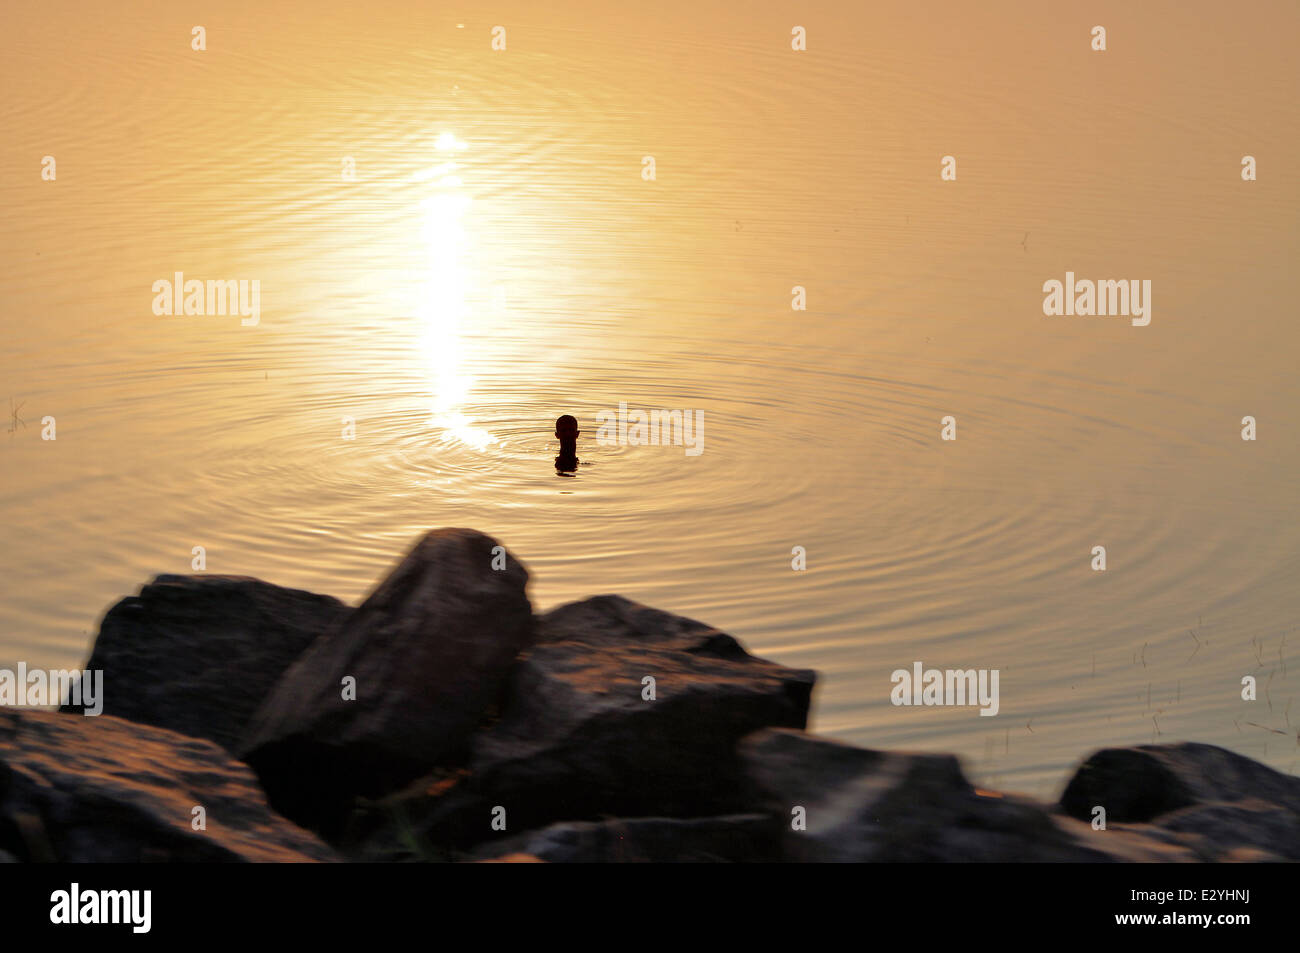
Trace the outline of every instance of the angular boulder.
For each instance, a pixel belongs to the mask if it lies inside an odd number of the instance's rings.
[[[352,610],[337,599],[273,585],[248,577],[159,575],[137,595],[120,600],[104,617],[86,669],[103,671],[103,713],[215,741],[231,752],[237,747],[251,718],[291,663],[316,639],[340,624]],[[80,713],[85,705],[64,704],[62,712]]]
[[[1213,745],[1197,743],[1102,749],[1084,760],[1064,791],[1060,803],[1066,814],[1081,819],[1089,819],[1094,806],[1103,806],[1111,822],[1145,822],[1195,805],[1256,799],[1279,806],[1300,816],[1300,778],[1285,775],[1249,758]]]
[[[747,773],[767,811],[779,821],[782,830],[784,859],[805,862],[928,862],[1099,861],[1109,859],[1103,851],[1081,843],[1075,832],[1061,827],[1048,809],[1024,798],[975,789],[963,775],[956,758],[950,755],[912,754],[863,749],[795,731],[765,730],[745,739],[740,748]],[[806,829],[794,828],[800,808]]]
[[[341,625],[311,645],[284,675],[253,720],[240,752],[261,778],[272,804],[285,815],[318,830],[335,830],[356,795],[381,796],[436,765],[463,759],[470,736],[496,703],[518,653],[532,642],[533,618],[525,591],[528,575],[523,565],[490,537],[469,529],[442,529],[427,533],[380,586]]]
[[[468,777],[400,808],[430,844],[467,846],[492,838],[490,809],[504,806],[509,830],[531,829],[560,820],[594,820],[603,816],[682,817],[728,814],[746,810],[735,744],[746,735],[765,726],[804,727],[816,675],[751,656],[733,637],[699,622],[609,595],[562,606],[540,617],[536,644],[515,664],[501,721],[475,736]]]
[[[215,743],[109,716],[74,717],[49,710],[0,710],[0,852],[22,861],[53,862],[227,861],[306,862],[339,859],[322,841],[272,812],[252,773]],[[205,829],[194,830],[195,808],[202,807]]]

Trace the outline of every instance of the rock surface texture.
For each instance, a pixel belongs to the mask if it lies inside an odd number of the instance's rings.
[[[430,767],[465,757],[470,735],[496,705],[519,652],[532,642],[533,618],[525,590],[528,574],[522,564],[491,538],[471,529],[446,529],[429,532],[381,584],[340,626],[312,644],[285,674],[254,718],[240,753],[257,772],[273,804],[289,817],[328,828],[354,795],[376,796],[392,790]]]
[[[86,668],[103,671],[104,713],[212,740],[232,751],[237,748],[250,719],[291,664],[314,641],[339,625],[352,610],[334,598],[276,586],[249,577],[162,575],[143,587],[139,595],[122,599],[105,615]],[[80,712],[83,706],[64,705],[63,711]]]
[[[338,859],[323,841],[272,812],[251,771],[213,742],[108,716],[73,716],[50,711],[0,711],[0,852],[31,862],[242,861],[302,862]],[[195,830],[196,808],[201,808],[205,829]]]

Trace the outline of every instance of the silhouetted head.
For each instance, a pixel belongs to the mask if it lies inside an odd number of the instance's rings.
[[[555,432],[555,436],[563,441],[567,440],[575,442],[580,433],[576,418],[571,415],[566,414],[559,417],[556,422]]]
[[[557,472],[564,474],[571,474],[576,470],[578,463],[576,455],[576,442],[580,432],[578,428],[576,418],[567,414],[559,417],[556,422],[555,435],[560,441],[560,455],[556,457],[555,461]]]

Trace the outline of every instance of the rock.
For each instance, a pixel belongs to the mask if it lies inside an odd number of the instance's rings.
[[[997,861],[1102,861],[1106,853],[1080,843],[1074,833],[1061,828],[1045,807],[1016,796],[976,790],[965,780],[955,756],[897,753],[858,748],[795,731],[766,729],[744,740],[739,748],[749,777],[763,795],[769,812],[781,820],[785,859],[800,861],[869,862]],[[793,829],[794,809],[806,811],[806,830]]]
[[[233,752],[242,737],[249,720],[287,668],[313,640],[337,626],[352,610],[334,598],[278,587],[249,577],[160,575],[137,595],[123,599],[106,614],[86,668],[103,671],[104,713],[212,740]],[[81,712],[82,706],[64,705],[62,712]]]
[[[760,813],[698,818],[646,818],[618,819],[599,822],[566,822],[482,845],[471,858],[483,860],[521,854],[551,863],[636,862],[664,863],[683,862],[771,862],[779,858],[779,830],[768,816]]]
[[[417,830],[432,843],[468,846],[492,837],[489,812],[494,805],[507,808],[509,830],[537,828],[558,820],[593,820],[603,816],[682,817],[728,814],[746,810],[735,746],[739,739],[763,726],[804,726],[816,674],[792,669],[749,655],[734,638],[702,623],[650,608],[617,596],[602,596],[559,607],[539,618],[537,643],[516,664],[501,721],[476,737],[468,778],[431,798],[404,805]],[[655,678],[655,700],[643,699],[646,675]]]
[[[1198,804],[1236,801],[1253,798],[1278,805],[1300,815],[1300,779],[1282,774],[1248,758],[1216,746],[1194,742],[1170,745],[1143,745],[1138,747],[1102,749],[1086,759],[1068,784],[1060,803],[1065,813],[1080,819],[1090,818],[1094,806],[1104,806],[1109,822],[1143,822]]]
[[[1050,861],[1187,862],[1238,859],[1300,859],[1300,824],[1290,807],[1246,796],[1252,788],[1284,801],[1291,794],[1291,779],[1243,757],[1206,745],[1145,746],[1135,762],[1110,754],[1096,761],[1112,773],[1120,763],[1135,765],[1134,775],[1089,772],[1089,784],[1104,778],[1121,787],[1107,799],[1084,798],[1069,815],[1019,796],[979,790],[968,784],[953,756],[871,751],[792,731],[762,731],[742,742],[741,751],[750,779],[765,796],[765,808],[783,821],[784,859],[823,861]],[[1236,800],[1192,805],[1162,812],[1150,823],[1145,815],[1152,805],[1178,803],[1188,798],[1232,796]],[[1107,807],[1106,829],[1092,828],[1092,807],[1097,804]],[[791,810],[799,806],[806,811],[806,831],[791,830]]]
[[[1107,821],[1106,830],[1094,830],[1090,824],[1062,815],[1055,815],[1056,822],[1081,844],[1102,851],[1111,859],[1122,862],[1280,862],[1300,859],[1300,826],[1295,815],[1284,808],[1258,800],[1246,800],[1196,805],[1159,816],[1154,822],[1128,823]]]
[[[307,862],[338,859],[318,838],[271,812],[251,772],[212,742],[108,716],[80,717],[39,710],[0,710],[0,850],[26,861],[89,862],[137,862],[142,860]],[[206,830],[192,829],[195,806],[205,808]]]
[[[1201,860],[1213,862],[1224,860],[1230,854],[1253,849],[1266,852],[1279,860],[1300,861],[1300,816],[1284,807],[1257,799],[1249,798],[1237,801],[1195,805],[1161,816],[1156,823],[1164,830],[1184,835]]]
[[[290,667],[254,719],[241,754],[256,770],[274,806],[289,817],[321,831],[338,827],[355,795],[378,796],[396,788],[432,766],[463,758],[470,735],[497,701],[518,652],[532,642],[533,620],[525,590],[528,574],[523,565],[488,536],[469,529],[443,529],[428,533],[361,606],[338,627],[317,641]],[[344,699],[344,677],[355,678],[355,700]]]
[[[1086,823],[1058,813],[1052,813],[1051,817],[1056,826],[1078,845],[1092,852],[1100,852],[1106,860],[1121,863],[1186,863],[1202,860],[1195,847],[1195,837],[1186,836],[1148,824],[1110,824],[1104,829],[1094,829],[1090,822]]]

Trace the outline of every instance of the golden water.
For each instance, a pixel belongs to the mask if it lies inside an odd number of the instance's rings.
[[[821,672],[812,728],[858,744],[959,752],[973,778],[1050,797],[1073,762],[1095,746],[1187,739],[1219,743],[1292,772],[1300,759],[1300,674],[1295,263],[1300,256],[1295,5],[973,4],[698,4],[499,3],[486,13],[376,0],[270,11],[260,3],[39,6],[6,15],[2,84],[0,279],[0,667],[81,665],[105,607],[159,572],[190,572],[193,546],[206,547],[207,568],[359,600],[425,528],[460,524],[494,534],[530,565],[536,607],[610,591],[714,623],[766,657]],[[890,673],[913,663],[1001,670],[1001,712],[890,706]],[[1071,270],[1081,277],[1152,280],[1152,321],[1044,316],[1042,284]],[[237,316],[154,316],[152,283],[179,271],[191,278],[260,280],[260,324],[244,327]],[[619,405],[704,411],[704,449],[596,446],[595,414]],[[569,411],[585,429],[576,478],[555,475],[553,419]],[[1260,700],[1240,700],[1242,676],[1259,677]],[[1108,27],[1109,50],[1089,49],[1092,24]],[[940,181],[941,156],[957,157],[958,180]],[[808,51],[789,49],[794,24],[808,28]],[[1258,419],[1259,440],[1240,440],[1242,416]],[[957,417],[958,440],[940,440],[940,418]],[[1241,181],[1245,154],[1257,156],[1259,181]],[[1108,571],[1090,570],[1094,545],[1107,546]],[[190,49],[193,25],[206,27],[207,50]],[[807,288],[807,311],[791,310],[793,286]],[[56,157],[57,180],[41,180],[42,156]],[[807,571],[791,570],[794,546],[807,548]],[[507,50],[490,49],[496,24],[507,27]],[[57,440],[41,440],[43,416],[56,417]]]

